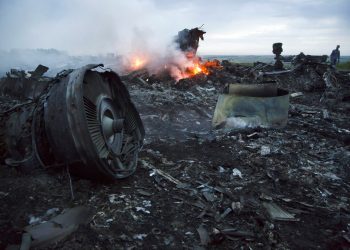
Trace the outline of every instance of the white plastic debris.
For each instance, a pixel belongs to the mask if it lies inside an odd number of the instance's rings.
[[[150,200],[143,200],[142,203],[144,207],[151,207],[152,205]]]
[[[303,96],[303,93],[301,92],[298,92],[290,94],[290,97],[295,98],[296,97]]]
[[[284,221],[299,221],[299,219],[294,217],[296,216],[284,210],[276,204],[272,202],[263,202],[263,206],[264,206],[271,219],[275,220]]]
[[[233,177],[237,176],[242,179],[242,175],[241,171],[236,168],[235,167],[232,171],[232,176],[235,176]]]
[[[151,177],[155,175],[156,174],[156,170],[152,169],[154,170],[150,170],[149,173],[150,178]]]
[[[138,240],[142,240],[147,237],[147,234],[135,234],[133,237],[133,239]]]
[[[29,225],[36,224],[40,222],[41,222],[41,218],[40,217],[36,217],[31,215],[30,217],[29,215]]]
[[[224,173],[225,171],[225,169],[221,166],[218,167],[219,173]]]
[[[329,172],[326,173],[322,175],[334,181],[341,180],[341,178],[340,178],[333,173]]]
[[[330,118],[328,110],[324,109],[322,110],[323,118],[324,119],[329,119]]]
[[[138,212],[142,211],[141,212],[148,214],[150,214],[150,211],[146,209],[143,207],[135,207],[136,211]]]
[[[239,129],[248,128],[255,128],[261,125],[262,123],[261,119],[258,118],[260,117],[254,117],[244,118],[244,119],[240,117],[228,117],[226,120],[226,127],[231,127]]]
[[[260,154],[263,156],[269,155],[271,152],[271,150],[269,146],[261,146]]]
[[[112,204],[116,203],[118,197],[117,194],[110,194],[109,197],[110,204],[111,202]]]
[[[242,208],[242,204],[239,202],[232,202],[231,207],[233,211],[240,211]]]
[[[59,208],[50,208],[52,209],[48,209],[46,212],[46,215],[49,216],[50,216],[57,213],[58,211],[59,213]]]

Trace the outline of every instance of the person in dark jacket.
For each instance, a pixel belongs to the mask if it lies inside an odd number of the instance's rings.
[[[330,58],[331,66],[333,67],[337,66],[335,65],[338,64],[340,59],[340,53],[339,49],[340,47],[341,46],[337,45],[336,49],[333,50],[330,56]]]

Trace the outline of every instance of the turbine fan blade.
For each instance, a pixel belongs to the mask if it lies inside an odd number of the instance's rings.
[[[85,111],[87,122],[89,132],[92,140],[96,148],[98,154],[100,158],[107,158],[109,152],[106,146],[106,144],[101,131],[101,126],[97,118],[97,109],[95,104],[90,101],[92,100],[90,100],[84,96],[83,98]]]

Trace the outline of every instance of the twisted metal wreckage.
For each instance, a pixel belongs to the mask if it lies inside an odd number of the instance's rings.
[[[102,64],[93,64],[74,70],[64,70],[54,78],[42,77],[49,68],[40,65],[28,75],[25,71],[12,70],[0,82],[0,160],[11,166],[22,166],[25,170],[40,165],[45,168],[54,167],[69,167],[70,171],[82,177],[94,179],[101,177],[112,179],[117,179],[129,176],[136,170],[138,155],[143,143],[145,132],[140,116],[130,98],[129,92],[115,72],[104,69]],[[219,96],[212,123],[214,128],[272,127],[283,127],[287,124],[289,104],[289,91],[277,88],[276,81],[264,82],[257,84],[230,84],[226,92]],[[325,62],[328,56],[306,56],[302,53],[292,59],[296,66],[291,70],[284,70],[281,60],[282,43],[274,43],[273,50],[279,65],[271,69],[271,65],[263,64],[261,69],[259,63],[252,69],[252,73],[260,72],[255,78],[262,76],[272,77],[278,75],[284,75],[298,70],[306,63],[316,64],[321,67],[329,67]],[[184,53],[191,52],[195,55],[198,47],[198,39],[203,39],[204,31],[196,28],[190,30],[186,29],[179,32],[176,42]],[[232,65],[228,63],[225,70],[229,72]],[[323,70],[329,75],[331,71]],[[327,85],[331,85],[329,81],[325,81]],[[226,66],[223,60],[222,65]]]
[[[337,119],[337,112],[347,109],[335,110],[330,119],[325,101],[349,101],[348,83],[349,74],[333,71],[326,62],[327,56],[311,56],[301,54],[293,58],[291,69],[275,69],[272,64],[257,63],[252,66],[244,66],[225,61],[220,62],[223,67],[213,69],[213,74],[183,79],[174,89],[169,88],[175,80],[164,81],[160,78],[151,79],[150,74],[138,75],[141,71],[122,77],[129,88],[136,104],[142,104],[139,110],[144,118],[147,107],[150,119],[143,119],[147,129],[154,127],[155,133],[160,133],[159,127],[164,125],[167,135],[170,128],[166,124],[187,128],[183,121],[188,124],[204,117],[211,119],[206,110],[211,110],[220,91],[212,122],[214,128],[236,128],[257,127],[280,128],[289,123],[284,135],[279,130],[268,132],[258,129],[233,135],[200,134],[201,129],[209,129],[202,120],[195,124],[203,126],[195,129],[195,137],[179,144],[173,139],[147,145],[145,155],[140,163],[146,169],[152,169],[151,173],[140,171],[140,175],[134,179],[129,195],[124,191],[120,192],[120,200],[116,201],[118,189],[100,186],[98,192],[92,190],[90,195],[79,199],[79,204],[89,204],[89,208],[82,206],[62,211],[60,215],[53,217],[59,208],[48,209],[43,218],[19,230],[22,237],[21,249],[47,245],[64,238],[86,222],[96,235],[105,234],[105,239],[115,237],[115,225],[122,223],[129,226],[125,229],[139,245],[148,244],[151,236],[144,243],[136,237],[140,236],[137,225],[157,225],[154,243],[175,246],[193,243],[196,237],[194,233],[174,243],[163,233],[168,231],[164,218],[172,218],[179,226],[172,233],[181,237],[187,232],[195,231],[196,223],[202,223],[197,229],[202,246],[221,243],[225,240],[233,240],[241,244],[248,242],[255,246],[278,247],[295,244],[295,238],[286,238],[285,228],[295,232],[295,225],[279,225],[277,221],[301,221],[298,233],[318,227],[327,228],[322,235],[335,235],[349,242],[349,234],[346,230],[348,185],[345,180],[348,155],[344,144],[348,145],[348,129],[340,127],[348,117]],[[29,169],[41,164],[44,168],[64,167],[80,176],[89,178],[106,177],[112,180],[129,176],[135,171],[139,151],[142,147],[145,131],[139,115],[124,84],[114,72],[101,68],[102,65],[88,65],[80,69],[63,71],[54,78],[43,77],[48,68],[41,65],[29,75],[23,71],[11,70],[6,77],[0,80],[0,161],[5,160],[6,164]],[[18,204],[18,195],[9,195],[11,188],[4,190],[4,216],[12,229],[3,231],[5,236],[12,234],[19,223],[9,223],[13,217],[23,217],[28,203]],[[289,106],[289,99],[302,96],[302,92],[290,93],[287,91],[312,91],[319,88],[326,92],[318,102],[323,105],[315,110],[296,101]],[[145,190],[160,190],[160,175],[177,186],[165,186],[176,200],[170,207],[167,201]],[[172,105],[184,110],[191,105],[201,114],[188,119],[192,115],[167,116]],[[124,239],[109,241],[114,248],[119,244],[130,245],[135,243],[125,235]],[[178,155],[195,146],[195,153],[189,151],[190,157],[180,157],[179,166],[171,161]],[[75,246],[86,246],[89,241],[77,239],[70,241]],[[147,206],[157,202],[157,212],[152,213],[145,209],[145,201]],[[51,202],[52,193],[48,192],[49,199],[46,204],[62,204],[61,197],[55,198],[58,203]],[[77,183],[78,193],[87,192],[84,183]],[[305,241],[313,246],[319,238],[318,234]],[[22,189],[15,186],[17,193],[29,189],[25,182]],[[311,227],[302,227],[312,220],[320,221]],[[89,211],[91,207],[95,214],[90,225]],[[188,92],[182,90],[186,83],[193,89]],[[14,242],[7,240],[0,243],[0,247]],[[217,176],[214,181],[207,182],[209,176]],[[228,216],[234,214],[234,224],[239,230],[232,227],[233,219]],[[232,242],[222,243],[223,247],[232,246]],[[117,202],[124,208],[116,212]],[[82,231],[85,237],[90,238],[92,234]],[[106,241],[94,242],[105,247]],[[231,161],[221,161],[232,156],[236,156]],[[45,200],[38,191],[35,197]],[[233,164],[241,167],[242,172],[237,168],[231,168]],[[92,199],[102,193],[104,198]],[[202,78],[206,85],[198,86]],[[162,153],[156,150],[161,147],[165,148]],[[213,234],[206,230],[213,226]],[[169,98],[169,93],[180,98]],[[132,217],[134,211],[141,213],[136,216]],[[160,162],[160,169],[153,167]],[[61,192],[61,184],[55,187]],[[148,138],[153,135],[148,129]],[[27,196],[33,203],[35,198]],[[333,162],[333,156],[340,159]],[[187,135],[193,136],[192,129]],[[297,184],[298,189],[290,189]],[[197,209],[202,209],[198,217]],[[266,77],[274,80],[267,82]],[[338,224],[339,219],[345,226]]]
[[[100,178],[117,179],[127,177],[135,171],[139,152],[142,146],[145,132],[141,119],[135,107],[131,101],[128,91],[115,72],[104,69],[102,65],[91,64],[75,70],[69,70],[61,72],[54,78],[41,77],[49,69],[41,65],[27,77],[24,71],[12,70],[0,83],[0,134],[0,159],[5,161],[7,165],[16,166],[21,166],[27,169],[39,164],[44,168],[57,167],[68,167],[74,173],[86,178]]]

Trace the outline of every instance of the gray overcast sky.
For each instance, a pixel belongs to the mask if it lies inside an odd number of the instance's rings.
[[[200,43],[199,54],[234,54],[238,55],[271,54],[272,42],[284,42],[284,54],[295,54],[302,51],[308,54],[328,54],[337,44],[341,45],[341,55],[350,55],[350,0],[344,0],[239,0],[196,0],[192,1],[188,0],[130,0],[126,1],[112,0],[0,0],[0,50],[8,50],[14,48],[54,48],[67,51],[71,54],[93,54],[111,52],[123,53],[138,48],[142,50],[143,46],[152,47],[161,51],[177,32],[184,28],[192,28],[203,24],[206,31],[205,40]]]

